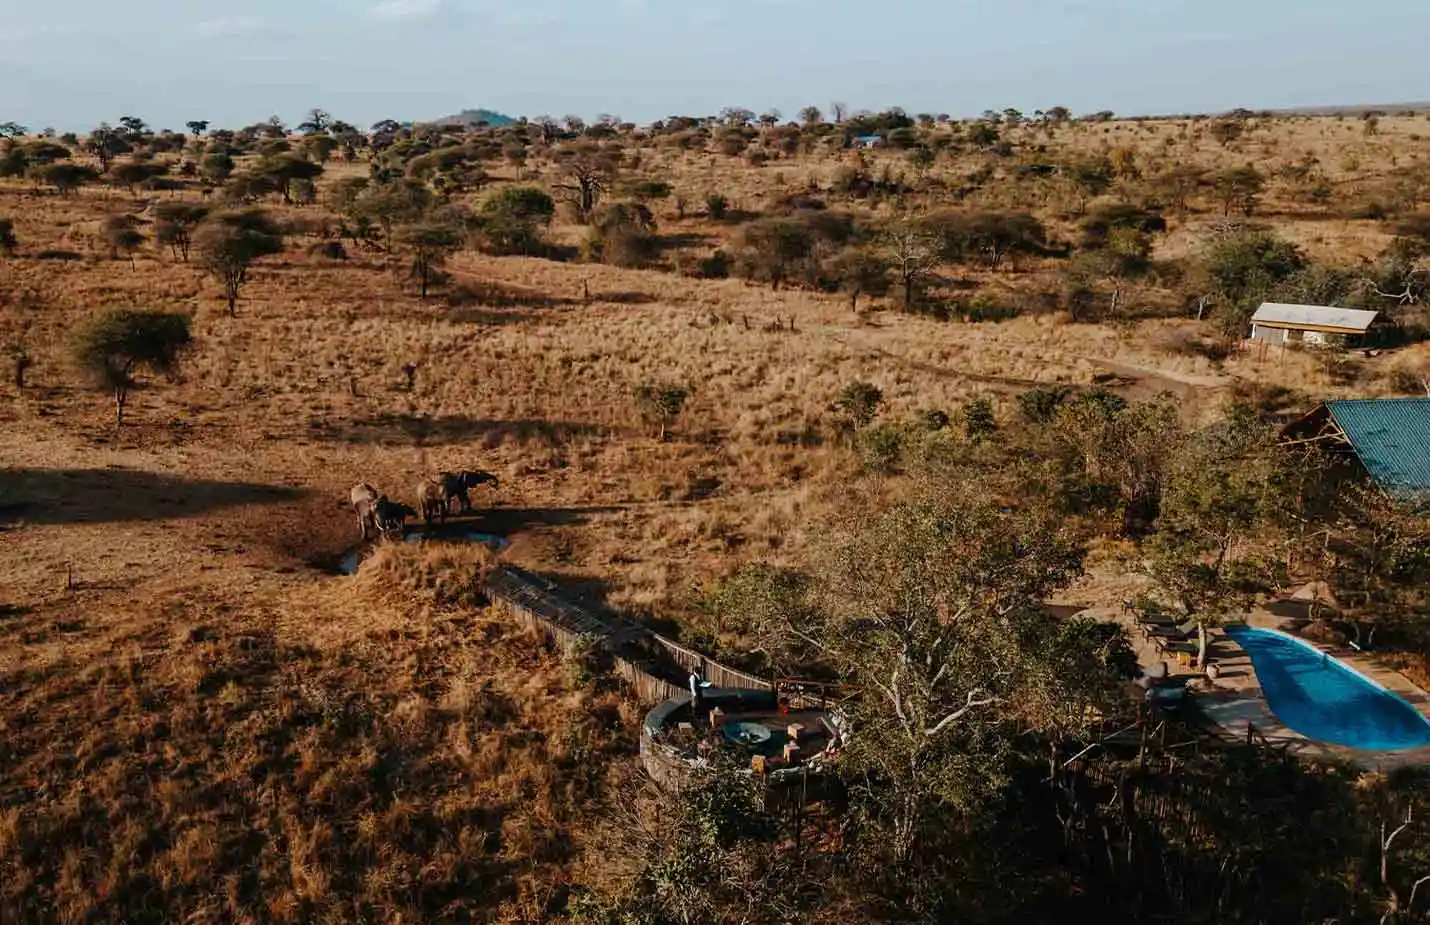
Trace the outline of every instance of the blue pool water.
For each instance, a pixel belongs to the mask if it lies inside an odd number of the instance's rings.
[[[1247,627],[1228,627],[1226,633],[1250,655],[1260,684],[1272,712],[1288,727],[1312,739],[1367,750],[1398,750],[1430,745],[1430,722],[1405,700],[1380,687],[1336,659],[1284,633]]]

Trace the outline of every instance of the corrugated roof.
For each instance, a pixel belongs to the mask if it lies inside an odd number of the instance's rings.
[[[1397,497],[1423,500],[1430,491],[1430,398],[1331,400],[1325,404],[1335,422],[1347,438],[1369,474],[1382,489]]]
[[[1253,323],[1292,325],[1305,325],[1340,328],[1350,331],[1365,332],[1379,312],[1334,307],[1299,305],[1267,302],[1261,305],[1252,318]]]

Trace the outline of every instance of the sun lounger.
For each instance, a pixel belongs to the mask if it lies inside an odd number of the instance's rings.
[[[1184,639],[1189,638],[1196,633],[1196,624],[1193,620],[1184,623],[1174,624],[1162,624],[1143,627],[1147,637],[1161,637],[1175,639]]]

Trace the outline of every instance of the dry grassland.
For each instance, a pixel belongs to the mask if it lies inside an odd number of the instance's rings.
[[[541,897],[581,848],[568,839],[632,746],[632,709],[614,694],[572,684],[567,669],[452,593],[484,566],[477,552],[388,550],[353,580],[329,571],[357,536],[345,494],[360,479],[409,501],[420,475],[442,468],[487,468],[503,478],[499,493],[478,492],[480,527],[512,536],[509,560],[572,580],[580,593],[628,612],[675,619],[692,589],[748,559],[797,561],[808,531],[865,475],[836,434],[834,400],[856,378],[879,385],[892,420],[990,395],[1007,426],[1017,426],[1015,395],[1035,384],[1108,382],[1130,398],[1175,391],[1191,416],[1210,415],[1237,387],[1286,386],[1311,397],[1342,389],[1312,357],[1214,362],[1180,349],[1194,323],[1180,318],[1081,326],[1054,312],[996,324],[943,323],[884,311],[855,318],[843,298],[615,267],[459,254],[447,292],[419,301],[394,259],[367,252],[342,263],[304,255],[300,241],[255,267],[235,318],[228,318],[213,280],[151,248],[134,261],[110,259],[95,239],[105,214],[137,208],[123,193],[92,189],[66,199],[14,183],[0,187],[0,215],[13,215],[26,256],[0,260],[0,330],[35,357],[26,392],[0,394],[0,921],[155,921],[143,909],[183,910],[190,921],[346,921],[487,914],[539,920]],[[1386,119],[1373,137],[1355,120],[1283,120],[1226,150],[1185,121],[1083,125],[1042,143],[1091,151],[1131,147],[1147,164],[1192,159],[1216,166],[1275,165],[1314,155],[1338,187],[1361,185],[1426,153],[1424,119]],[[86,389],[65,358],[70,331],[105,306],[192,311],[197,342],[179,381],[139,392],[119,433],[105,397]],[[840,161],[819,156],[753,168],[723,157],[653,150],[642,165],[696,203],[717,188],[746,210],[828,175]],[[1354,265],[1390,240],[1381,224],[1281,207],[1273,192],[1265,220],[1316,256]],[[692,384],[695,395],[665,442],[641,426],[630,393],[641,382]],[[1043,286],[1057,267],[1028,262],[968,279],[992,292]],[[1017,185],[992,185],[971,204],[1032,207],[1069,236],[1061,201],[1027,202]],[[1213,214],[1174,220],[1158,256],[1194,253]],[[713,221],[660,214],[661,232],[702,238],[708,251],[731,231]],[[1400,355],[1364,360],[1356,394],[1383,394]],[[1079,594],[1111,598],[1122,590],[1117,556]],[[75,250],[78,260],[37,260],[40,249]],[[1173,296],[1151,286],[1139,298],[1164,306]],[[408,392],[403,365],[416,364],[415,388]]]

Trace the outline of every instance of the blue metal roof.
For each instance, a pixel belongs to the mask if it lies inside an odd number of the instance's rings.
[[[1430,398],[1380,399],[1328,400],[1326,406],[1336,424],[1345,435],[1373,480],[1386,492],[1400,498],[1422,500],[1430,491]]]

